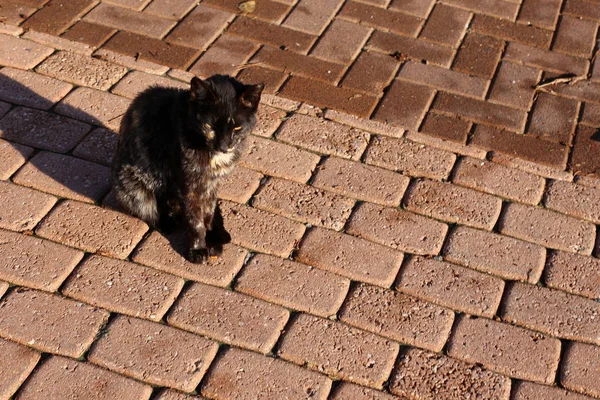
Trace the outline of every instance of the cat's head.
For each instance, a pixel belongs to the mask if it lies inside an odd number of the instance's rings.
[[[190,97],[190,108],[198,134],[202,135],[207,147],[214,152],[228,153],[236,150],[257,122],[255,116],[264,85],[244,85],[230,76],[216,75],[205,80],[195,77],[191,80]]]

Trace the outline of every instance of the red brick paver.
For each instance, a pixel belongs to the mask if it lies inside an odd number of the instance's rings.
[[[142,0],[0,0],[0,188],[0,297],[0,346],[25,351],[1,365],[0,398],[181,399],[402,399],[589,400],[600,397],[597,381],[599,269],[599,192],[600,63],[595,54],[600,7],[591,0],[262,0],[258,2]],[[143,89],[156,84],[188,89],[191,76],[216,73],[232,74],[247,83],[266,83],[255,129],[240,164],[219,188],[220,204],[232,240],[220,257],[195,265],[184,258],[188,243],[184,229],[165,236],[117,210],[110,188],[110,165],[116,148],[120,121],[131,100]]]
[[[3,355],[3,361],[0,365],[0,399],[9,399],[17,390],[21,384],[25,381],[40,359],[40,354],[28,348],[0,338],[0,351]]]

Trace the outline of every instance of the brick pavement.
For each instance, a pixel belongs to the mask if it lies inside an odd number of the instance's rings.
[[[62,399],[80,396],[92,399],[421,399],[573,400],[600,399],[600,241],[597,237],[600,147],[594,139],[600,120],[595,44],[600,5],[596,0],[325,0],[258,0],[254,12],[241,16],[237,0],[85,0],[0,0],[0,354],[0,399]],[[241,163],[219,191],[225,222],[233,237],[221,259],[197,266],[182,258],[182,232],[166,237],[115,209],[108,177],[120,116],[136,93],[153,83],[185,88],[192,73],[204,76],[218,71],[268,83],[257,125]],[[560,79],[535,91],[534,85]]]

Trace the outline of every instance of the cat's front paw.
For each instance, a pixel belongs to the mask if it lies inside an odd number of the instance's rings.
[[[222,255],[223,251],[223,245],[219,243],[209,243],[207,244],[209,257],[213,258],[214,257],[218,257]]]
[[[205,262],[209,255],[209,250],[206,248],[202,248],[196,249],[190,248],[188,251],[187,256],[187,260],[193,263],[200,263]]]

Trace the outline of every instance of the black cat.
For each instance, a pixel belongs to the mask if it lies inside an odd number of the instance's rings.
[[[120,128],[120,138],[112,169],[113,187],[117,200],[129,213],[142,219],[152,227],[167,232],[174,230],[182,221],[188,232],[189,240],[187,259],[193,262],[201,262],[209,256],[219,256],[222,251],[222,245],[230,240],[230,236],[222,226],[222,217],[218,208],[216,195],[221,178],[230,173],[241,154],[243,141],[255,124],[257,108],[264,85],[245,85],[228,76],[216,75],[204,80],[193,77],[190,90],[155,87],[146,90],[135,98],[123,118]]]

